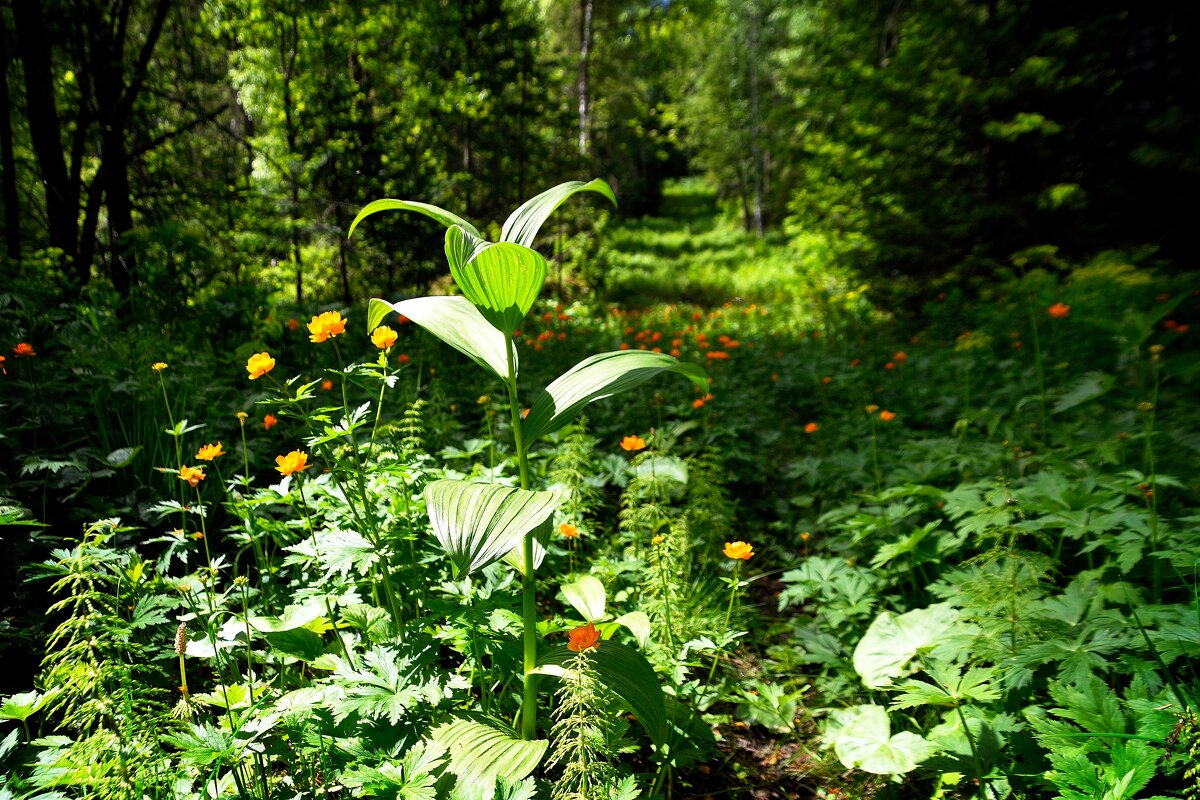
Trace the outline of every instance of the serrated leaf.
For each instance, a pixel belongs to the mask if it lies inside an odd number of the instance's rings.
[[[581,191],[592,191],[607,197],[615,206],[617,201],[610,186],[601,179],[595,179],[589,182],[570,181],[551,188],[528,200],[512,213],[502,227],[501,242],[513,242],[526,246],[531,246],[546,219],[568,198]]]
[[[1104,395],[1113,387],[1115,380],[1113,376],[1102,372],[1092,371],[1083,375],[1072,384],[1056,402],[1051,411],[1056,414],[1074,408]]]
[[[447,480],[430,482],[424,491],[431,526],[441,546],[450,557],[458,573],[465,575],[496,561],[520,544],[524,535],[545,522],[564,499],[559,493],[530,491],[497,485]]]
[[[848,768],[859,769],[876,774],[897,775],[912,771],[918,764],[936,751],[936,746],[916,734],[910,732],[890,733],[890,721],[884,708],[875,704],[832,710],[824,738],[827,745],[833,747],[838,759]]]
[[[395,199],[380,199],[370,203],[363,208],[351,223],[347,236],[350,238],[361,221],[367,217],[380,211],[391,210],[409,211],[419,213],[437,221],[447,227],[457,225],[476,236],[480,235],[479,231],[467,221],[449,211],[433,205],[416,201],[407,201]]]
[[[507,380],[509,376],[507,341],[503,333],[491,324],[469,300],[463,297],[434,296],[415,298],[392,303],[376,298],[370,301],[368,315],[368,331],[373,330],[393,311],[402,314],[500,379]],[[514,348],[513,357],[513,372],[517,372],[517,356]]]
[[[664,696],[656,674],[644,656],[634,649],[615,641],[603,641],[596,650],[589,653],[590,661],[606,687],[629,706],[656,746],[662,747],[666,740],[668,728]],[[539,659],[537,673],[561,677],[567,663],[577,656],[564,645],[550,650]]]
[[[566,425],[589,403],[635,388],[664,372],[676,373],[688,378],[700,389],[708,390],[707,376],[703,369],[696,365],[679,361],[670,355],[650,351],[628,350],[597,354],[583,360],[547,386],[534,402],[523,426],[526,449],[535,440]]]
[[[561,589],[565,599],[580,615],[585,622],[593,622],[601,620],[605,616],[606,600],[606,593],[603,585],[600,580],[590,575],[584,575],[577,580],[563,585]]]
[[[0,719],[7,719],[19,721],[24,721],[40,710],[59,693],[60,687],[53,687],[45,693],[31,691],[12,695],[4,698],[0,704]]]
[[[445,251],[451,274],[464,296],[476,306],[485,319],[508,337],[520,326],[544,284],[547,272],[546,260],[537,252],[527,247],[509,242],[489,243],[455,226],[446,231]]]
[[[449,757],[448,770],[458,778],[458,783],[469,786],[483,786],[493,791],[497,777],[513,782],[520,781],[533,772],[541,761],[550,743],[546,740],[525,740],[501,722],[480,715],[468,718],[460,718],[436,728],[430,738],[445,747]]]

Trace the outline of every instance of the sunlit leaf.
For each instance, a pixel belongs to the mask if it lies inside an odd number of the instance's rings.
[[[569,181],[554,187],[528,200],[512,213],[502,227],[501,242],[513,242],[527,246],[531,246],[545,220],[568,198],[578,192],[585,191],[593,191],[606,197],[616,206],[616,199],[610,186],[603,179],[595,179],[589,182]]]
[[[518,737],[514,731],[499,721],[480,716],[460,718],[436,728],[430,738],[446,748],[449,758],[447,769],[457,777],[460,785],[493,788],[498,777],[513,782],[521,780],[533,772],[541,761],[549,744],[548,740],[525,740]]]
[[[473,225],[456,215],[439,207],[430,204],[414,201],[407,201],[392,199],[382,199],[371,202],[361,210],[351,224],[347,236],[352,236],[356,228],[363,219],[377,212],[388,210],[410,211],[422,214],[435,220],[447,227],[457,225],[478,237],[480,233]]]
[[[459,574],[468,574],[499,559],[519,544],[523,535],[545,522],[564,499],[559,493],[530,491],[497,485],[448,480],[433,481],[426,487],[425,496],[431,526],[439,542],[451,559]]]
[[[630,350],[597,354],[583,360],[547,386],[532,405],[523,427],[526,448],[538,438],[565,426],[589,403],[636,387],[664,372],[676,373],[686,377],[704,391],[708,387],[706,374],[700,366],[679,361],[670,355],[650,351]]]
[[[483,316],[467,298],[452,296],[432,296],[408,299],[393,304],[377,298],[370,301],[368,316],[368,331],[373,330],[392,311],[402,314],[500,379],[505,380],[510,376],[506,337]],[[513,349],[513,373],[517,368],[517,355]]]
[[[590,575],[584,575],[576,581],[562,585],[561,590],[568,603],[580,614],[584,621],[599,621],[604,617],[606,604],[606,593],[603,585],[600,580]]]
[[[877,774],[902,774],[912,771],[918,764],[937,751],[936,746],[916,734],[910,732],[890,733],[890,721],[883,707],[875,705],[861,705],[852,707],[832,710],[824,735],[825,745],[833,747],[838,759],[847,767]]]
[[[465,297],[471,301],[491,324],[509,337],[520,326],[544,284],[547,272],[546,260],[537,252],[525,246],[506,242],[491,244],[456,227],[451,227],[446,231],[445,250],[451,274]]]

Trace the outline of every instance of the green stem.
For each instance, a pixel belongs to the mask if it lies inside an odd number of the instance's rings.
[[[354,660],[341,634],[338,617],[333,612],[327,592],[322,592],[322,598],[336,637],[351,668],[356,669]],[[303,489],[303,483],[297,472],[297,489],[300,496],[303,510],[309,534],[312,538],[314,555],[319,567],[320,561],[317,545],[317,538],[312,523],[311,516]]]
[[[537,725],[537,700],[536,679],[537,653],[536,578],[534,568],[533,530],[525,534],[522,544],[522,556],[525,567],[522,584],[523,648],[523,662],[524,686],[521,715],[521,737],[530,741],[536,737]],[[518,459],[521,489],[529,490],[528,458],[523,439],[522,423],[515,371],[515,350],[511,337],[507,337],[506,348],[508,371],[507,385],[515,448]]]
[[[1039,385],[1040,415],[1040,427],[1039,431],[1041,443],[1045,447],[1047,440],[1047,416],[1045,374],[1037,322],[1033,302],[1033,296],[1032,291],[1028,297],[1027,308],[1031,329],[1032,340],[1034,348],[1035,364]]]
[[[956,710],[963,727],[970,749],[973,763],[979,780],[979,795],[982,800],[987,800],[987,795],[985,787],[986,781],[974,737],[970,730],[967,720],[960,706],[956,706]]]

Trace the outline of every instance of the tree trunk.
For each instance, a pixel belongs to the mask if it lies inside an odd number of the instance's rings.
[[[7,46],[8,29],[0,21],[0,102],[3,106],[0,116],[0,170],[2,170],[6,252],[9,258],[15,261],[20,258],[20,220],[13,148],[13,137],[11,117],[11,102],[8,81],[8,66],[13,60]]]
[[[590,119],[590,105],[588,81],[589,75],[590,56],[593,34],[593,0],[581,0],[581,18],[580,51],[577,86],[579,131],[578,138],[578,150],[580,157],[587,158],[590,153],[590,139],[589,135]]]
[[[760,141],[759,45],[759,9],[752,6],[750,24],[750,137],[751,175],[753,187],[753,229],[758,238],[764,237],[764,221],[763,217],[764,165]]]
[[[61,250],[64,256],[62,267],[73,278],[77,289],[87,283],[90,276],[90,263],[78,257],[78,186],[71,181],[63,156],[62,132],[56,105],[48,43],[40,3],[16,2],[12,4],[19,58],[22,60],[26,93],[26,112],[33,146],[45,194],[50,246]]]

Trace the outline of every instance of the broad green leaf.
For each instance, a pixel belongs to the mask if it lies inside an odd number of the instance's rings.
[[[105,458],[105,462],[109,467],[116,468],[121,468],[130,465],[141,448],[140,446],[120,448],[112,451]]]
[[[314,598],[301,605],[292,605],[285,607],[282,617],[260,616],[252,614],[249,619],[250,625],[256,630],[263,633],[279,632],[301,628],[319,631],[327,630],[329,626],[324,605],[320,600]]]
[[[912,771],[918,764],[936,751],[937,747],[915,733],[903,732],[891,735],[889,717],[883,707],[875,705],[862,705],[853,707],[833,710],[824,737],[827,746],[831,746],[844,766],[877,774],[896,775]]]
[[[264,637],[275,652],[307,662],[314,661],[324,653],[324,642],[316,633],[305,628],[297,628],[289,630],[267,633]]]
[[[445,747],[449,757],[447,769],[457,777],[459,785],[493,787],[498,777],[512,782],[519,781],[533,772],[542,759],[549,744],[548,740],[525,740],[518,737],[514,731],[501,722],[480,716],[453,720],[435,729],[430,736],[433,741]]]
[[[592,191],[607,197],[615,206],[617,201],[610,186],[603,179],[595,179],[589,182],[569,181],[554,187],[528,200],[512,213],[502,227],[501,242],[512,242],[531,247],[543,223],[564,201],[577,192]]]
[[[351,238],[355,229],[364,218],[380,211],[391,210],[411,211],[422,214],[435,220],[447,227],[457,225],[476,236],[480,235],[478,230],[472,225],[457,215],[433,205],[415,201],[407,201],[392,199],[382,199],[371,202],[361,210],[351,224],[347,236]]]
[[[547,272],[546,260],[537,252],[522,245],[506,242],[491,244],[456,227],[451,227],[446,231],[445,250],[451,274],[464,295],[495,328],[510,336],[521,324],[543,286]]]
[[[1052,409],[1055,414],[1072,409],[1104,395],[1115,385],[1115,378],[1107,373],[1092,371],[1082,376],[1071,385],[1056,402]]]
[[[431,526],[440,544],[450,557],[458,574],[468,574],[499,559],[520,543],[523,535],[545,522],[564,499],[559,493],[530,491],[496,485],[447,480],[439,480],[430,483],[424,490]]]
[[[636,387],[664,372],[673,372],[686,377],[704,391],[708,388],[706,372],[697,365],[681,362],[670,355],[638,350],[629,350],[597,354],[583,360],[551,383],[534,402],[523,426],[526,449],[539,437],[564,427],[587,404]]]
[[[373,330],[392,311],[402,314],[500,379],[507,380],[509,376],[507,342],[504,334],[491,324],[467,298],[453,296],[430,296],[390,303],[377,298],[370,301],[368,316],[368,331]],[[513,372],[517,370],[517,356],[514,348],[513,357]]]
[[[600,580],[590,575],[584,575],[579,580],[563,585],[561,590],[566,600],[581,616],[586,621],[594,622],[601,620],[605,616],[606,596],[604,587]]]
[[[882,612],[872,623],[854,651],[853,660],[854,667],[868,688],[880,688],[892,684],[894,678],[904,674],[910,661],[919,654],[933,648],[953,627],[959,618],[958,612],[947,604],[936,604],[927,608],[914,610],[897,616],[887,611]]]
[[[650,636],[650,621],[648,615],[641,611],[631,611],[616,618],[613,622],[627,628],[633,635],[638,642],[640,646],[644,647],[648,644]]]
[[[606,687],[629,706],[656,746],[661,747],[666,742],[668,727],[664,696],[656,674],[644,656],[634,649],[615,641],[602,641],[598,648],[588,654],[591,662]],[[558,677],[564,674],[566,665],[577,656],[564,645],[551,650],[540,657],[536,673]]]
[[[532,548],[533,552],[534,572],[540,567],[545,557],[547,547],[553,531],[552,520],[548,519],[533,530],[533,537]],[[503,556],[503,560],[515,569],[523,576],[526,572],[524,560],[523,538],[507,553]]]
[[[24,721],[42,708],[60,692],[59,687],[53,687],[44,694],[36,691],[31,691],[12,695],[0,701],[0,719],[6,719]]]

